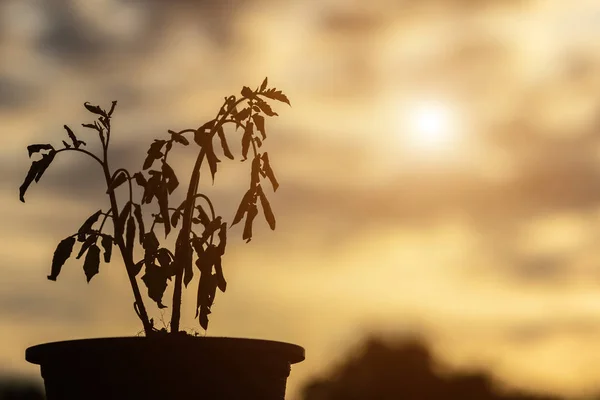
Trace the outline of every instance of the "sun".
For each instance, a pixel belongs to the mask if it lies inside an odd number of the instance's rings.
[[[405,120],[402,125],[404,125],[402,130],[405,135],[406,144],[413,150],[431,152],[442,152],[450,149],[457,144],[458,136],[455,117],[450,107],[442,103],[430,101],[417,104],[409,108],[404,116]]]

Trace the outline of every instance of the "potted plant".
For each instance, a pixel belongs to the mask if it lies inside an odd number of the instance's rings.
[[[102,151],[99,155],[87,150],[86,145],[68,126],[64,126],[68,136],[58,148],[50,144],[34,144],[27,147],[29,156],[40,156],[31,166],[19,191],[21,202],[32,182],[38,182],[54,159],[62,153],[77,152],[92,158],[102,169],[106,183],[109,208],[94,213],[70,236],[60,241],[54,254],[48,279],[56,281],[66,260],[77,250],[76,259],[83,259],[83,270],[88,282],[98,273],[101,261],[110,262],[115,247],[123,261],[134,297],[133,307],[146,335],[138,337],[87,339],[43,344],[26,349],[26,360],[40,365],[48,400],[115,399],[283,399],[290,365],[304,360],[304,348],[287,343],[252,339],[202,337],[180,331],[180,311],[182,291],[197,276],[196,316],[203,330],[208,329],[209,316],[217,290],[225,292],[227,286],[221,261],[226,249],[228,227],[244,222],[243,240],[251,241],[253,223],[261,208],[271,229],[275,229],[275,218],[265,193],[264,182],[276,190],[278,183],[263,145],[266,138],[265,117],[277,116],[267,101],[274,100],[290,104],[286,96],[279,90],[267,87],[267,78],[257,89],[243,88],[240,97],[228,96],[214,118],[196,129],[168,132],[168,136],[151,142],[141,171],[133,173],[124,168],[112,169],[109,164],[112,116],[118,102],[114,101],[108,110],[85,102],[84,107],[97,119],[82,125],[99,139]],[[250,183],[230,224],[216,214],[210,198],[200,191],[201,167],[206,163],[213,182],[220,162],[214,149],[220,145],[224,157],[235,159],[229,148],[224,127],[229,123],[241,130],[241,159],[250,165]],[[185,198],[180,204],[171,204],[172,197],[179,185],[179,179],[169,163],[171,153],[176,146],[199,146],[196,161],[191,172]],[[147,311],[139,281],[146,287],[148,296],[160,308],[165,308],[163,296],[169,283],[173,284],[170,330],[156,328]],[[176,238],[171,248],[164,244],[169,235]],[[117,197],[118,190],[125,194],[125,200]],[[154,207],[157,213],[151,213],[148,207]]]

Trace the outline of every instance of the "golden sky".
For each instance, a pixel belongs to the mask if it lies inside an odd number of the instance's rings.
[[[78,261],[68,262],[56,283],[46,279],[56,243],[76,230],[87,216],[106,204],[101,174],[93,163],[77,155],[57,158],[41,182],[30,187],[26,205],[19,203],[17,190],[29,167],[26,145],[61,140],[65,123],[75,127],[89,119],[82,103],[107,104],[120,101],[114,117],[113,167],[140,168],[150,142],[168,130],[197,127],[215,114],[224,96],[238,93],[243,85],[255,87],[265,78],[289,97],[293,106],[276,105],[280,116],[267,122],[269,155],[282,187],[270,197],[279,225],[274,233],[261,221],[251,244],[242,243],[240,229],[234,229],[224,266],[229,285],[226,295],[217,296],[208,334],[265,338],[294,342],[306,347],[307,360],[293,369],[289,384],[290,398],[305,379],[325,371],[370,331],[415,332],[430,340],[439,355],[451,365],[484,367],[508,385],[569,395],[598,389],[600,360],[600,257],[596,243],[600,227],[600,108],[600,4],[594,0],[289,0],[169,0],[6,0],[0,3],[0,117],[3,142],[0,147],[2,218],[0,233],[3,283],[0,288],[0,363],[5,371],[38,375],[37,368],[23,362],[24,347],[51,340],[136,334],[140,330],[122,265],[101,265],[101,272],[88,286]],[[217,176],[215,193],[222,213],[230,219],[246,185],[246,175],[232,166]],[[184,299],[183,327],[195,328],[193,294]],[[181,178],[193,160],[189,153],[176,160]],[[155,319],[161,314],[148,302]]]

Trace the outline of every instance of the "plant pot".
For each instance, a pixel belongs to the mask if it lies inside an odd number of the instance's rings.
[[[304,349],[297,345],[273,341],[249,339],[209,337],[197,337],[180,334],[166,334],[153,337],[104,338],[67,341],[43,344],[27,348],[25,357],[27,361],[40,365],[46,392],[47,400],[142,400],[160,399],[165,400],[226,400],[284,400],[286,383],[292,364],[304,361]]]

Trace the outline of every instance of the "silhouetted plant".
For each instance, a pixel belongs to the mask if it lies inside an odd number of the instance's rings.
[[[102,145],[102,155],[97,155],[85,149],[86,143],[80,140],[68,126],[64,126],[69,138],[59,150],[50,144],[34,144],[27,147],[30,158],[36,152],[42,157],[33,162],[20,189],[20,198],[24,203],[24,196],[32,181],[38,182],[46,170],[58,154],[70,151],[83,153],[92,158],[101,166],[106,181],[110,207],[107,211],[100,210],[91,215],[76,232],[59,243],[54,254],[49,279],[56,280],[76,243],[81,243],[76,259],[85,256],[83,267],[88,283],[99,271],[101,252],[105,263],[110,263],[113,245],[118,247],[123,260],[134,295],[134,308],[143,325],[146,336],[158,331],[148,316],[136,278],[143,271],[141,278],[148,290],[148,295],[161,308],[165,308],[162,298],[169,282],[174,279],[174,286],[170,332],[179,332],[182,283],[187,287],[194,277],[193,260],[200,273],[197,295],[196,315],[202,328],[206,330],[217,288],[224,293],[227,285],[220,262],[226,249],[227,224],[221,216],[217,216],[210,198],[199,191],[200,171],[203,163],[207,162],[213,183],[220,161],[214,151],[214,140],[219,141],[225,158],[234,159],[227,142],[224,127],[228,123],[234,124],[236,129],[242,129],[241,146],[242,161],[247,161],[250,148],[252,152],[249,189],[244,194],[230,227],[244,220],[243,237],[248,243],[251,239],[253,222],[258,213],[258,202],[271,229],[275,229],[275,217],[261,184],[262,180],[267,179],[275,192],[279,185],[272,170],[267,152],[261,152],[266,135],[265,117],[277,116],[266,99],[276,100],[290,105],[288,98],[279,90],[267,87],[266,77],[256,91],[244,86],[240,97],[228,96],[214,118],[196,129],[187,129],[177,132],[169,130],[170,137],[154,140],[149,149],[141,171],[132,173],[122,167],[112,171],[109,165],[109,146],[111,138],[111,121],[117,102],[113,101],[109,110],[85,102],[84,107],[97,117],[95,121],[81,126],[96,132]],[[174,145],[188,146],[193,141],[200,148],[191,174],[186,199],[176,207],[170,207],[171,196],[179,186],[179,180],[167,159]],[[173,252],[161,244],[155,232],[156,225],[163,225],[165,238],[180,225]],[[144,224],[144,206],[157,203],[159,212],[151,215],[153,223],[148,231]],[[129,200],[120,207],[114,190],[124,184],[128,184]],[[137,240],[144,251],[140,261],[133,260]],[[132,186],[135,182],[142,190],[141,200],[135,201]],[[104,229],[107,220],[112,220],[113,232],[108,234]],[[207,204],[198,203],[199,198]],[[189,133],[193,140],[186,138]]]

